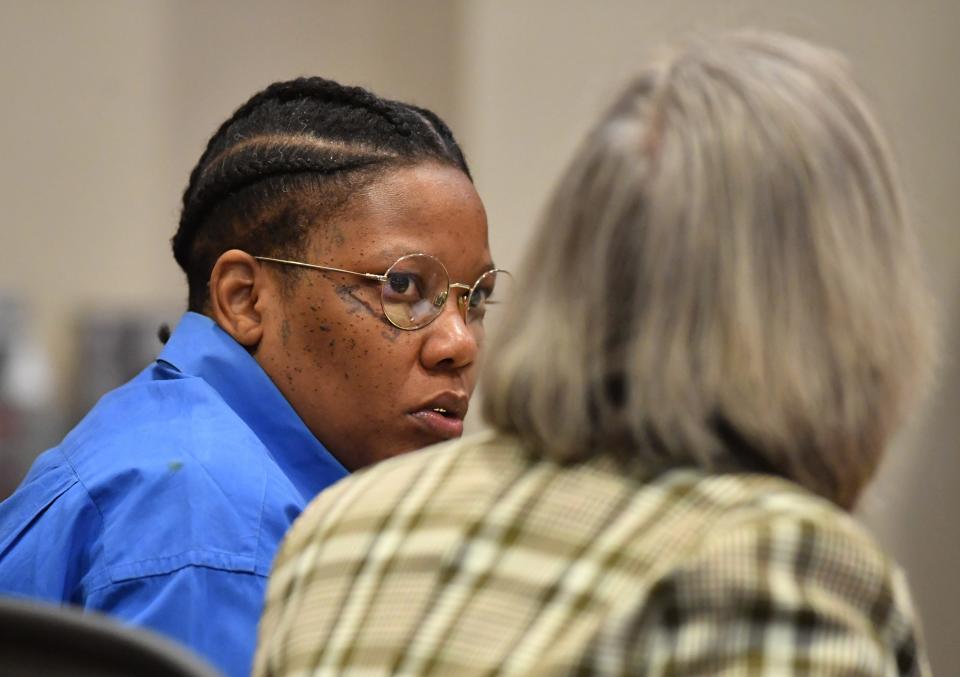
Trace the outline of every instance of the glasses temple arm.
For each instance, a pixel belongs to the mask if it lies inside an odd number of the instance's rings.
[[[252,257],[257,260],[295,266],[324,271],[341,273],[359,276],[380,282],[386,282],[388,279],[386,275],[382,275],[353,271],[332,267],[270,257],[258,256]]]

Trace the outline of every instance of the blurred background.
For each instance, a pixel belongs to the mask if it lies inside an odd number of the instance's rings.
[[[498,266],[515,267],[549,190],[589,125],[635,69],[659,45],[693,31],[750,26],[779,29],[837,48],[849,56],[892,138],[906,184],[911,212],[920,229],[931,282],[940,302],[944,350],[938,388],[901,438],[861,509],[861,517],[907,569],[920,608],[935,673],[960,676],[960,646],[954,641],[960,598],[956,573],[960,562],[960,488],[960,366],[954,356],[960,339],[960,238],[955,223],[960,210],[960,39],[960,4],[954,0],[723,0],[578,1],[574,0],[275,0],[271,2],[191,0],[0,0],[0,263],[0,498],[13,489],[38,451],[57,442],[102,393],[138,372],[157,352],[156,328],[161,321],[175,323],[185,304],[186,286],[168,248],[188,174],[215,128],[251,94],[273,81],[307,73],[324,75],[433,108],[449,122],[465,149],[490,217],[492,246]]]

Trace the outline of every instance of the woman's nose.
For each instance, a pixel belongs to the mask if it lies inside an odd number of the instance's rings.
[[[459,302],[459,295],[451,295],[455,297],[448,300],[442,312],[424,331],[428,333],[421,349],[421,361],[426,369],[461,369],[471,364],[476,360],[479,350],[479,344],[476,332],[466,321]]]

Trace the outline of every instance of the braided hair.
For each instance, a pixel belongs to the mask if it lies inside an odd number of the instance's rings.
[[[208,302],[208,282],[214,264],[223,252],[234,247],[262,255],[292,257],[302,252],[313,224],[329,219],[347,206],[353,196],[388,170],[429,161],[456,167],[471,177],[464,156],[447,125],[434,112],[412,105],[380,98],[364,88],[347,86],[317,76],[272,84],[241,106],[214,134],[190,176],[184,195],[178,231],[172,239],[174,257],[188,277],[190,311],[203,312]]]

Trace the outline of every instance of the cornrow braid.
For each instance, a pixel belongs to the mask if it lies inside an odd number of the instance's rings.
[[[222,124],[210,139],[204,152],[191,173],[188,186],[183,197],[185,208],[210,157],[226,136],[230,128],[248,116],[267,101],[272,99],[282,102],[305,98],[314,98],[318,100],[326,100],[332,104],[339,101],[357,106],[367,106],[371,110],[382,115],[394,125],[392,115],[381,106],[375,96],[359,87],[342,86],[333,81],[318,77],[314,77],[274,83],[252,97],[235,111],[233,115]]]
[[[432,161],[456,167],[471,176],[463,154],[447,125],[433,112],[416,106],[384,99],[361,87],[345,86],[331,80],[313,77],[272,84],[251,98],[217,129],[191,173],[184,195],[179,228],[172,241],[174,257],[188,277],[190,310],[201,312],[207,303],[209,277],[217,257],[230,248],[253,249],[260,255],[294,254],[303,246],[309,233],[303,223],[323,221],[341,208],[365,185],[390,168]]]
[[[430,110],[412,105],[408,105],[409,109],[422,118],[426,120],[430,127],[437,135],[446,149],[450,152],[452,156],[462,157],[462,153],[454,137],[452,132],[440,117]]]

